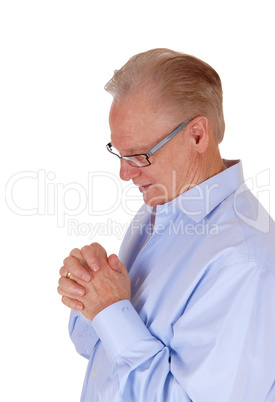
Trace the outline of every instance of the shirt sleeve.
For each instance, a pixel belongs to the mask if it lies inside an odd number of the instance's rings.
[[[191,402],[185,391],[170,373],[170,355],[169,348],[158,339],[151,334],[132,305],[127,299],[116,303],[110,306],[97,315],[92,322],[93,326],[99,337],[109,358],[114,362],[114,369],[119,377],[120,391],[121,399],[115,399],[115,401],[149,401],[163,402],[172,401]],[[173,382],[173,393],[179,399],[171,399],[170,388]]]
[[[275,334],[274,296],[275,277],[274,273],[253,262],[245,265],[235,264],[221,269],[212,276],[202,281],[191,296],[180,317],[173,325],[173,337],[167,346],[147,328],[129,301],[122,301],[110,306],[95,317],[92,325],[114,367],[119,379],[121,401],[142,401],[147,400],[159,402],[185,401],[208,402],[242,402],[247,401],[254,402],[265,401],[274,381],[275,375],[274,357],[270,352],[270,347],[273,343]]]
[[[87,359],[91,357],[93,351],[99,339],[97,334],[92,326],[92,322],[84,317],[79,311],[71,310],[69,322],[69,334],[71,339],[74,344],[77,351],[80,355]]]

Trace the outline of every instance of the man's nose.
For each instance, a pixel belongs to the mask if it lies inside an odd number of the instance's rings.
[[[121,159],[120,162],[120,178],[125,181],[128,181],[137,177],[141,174],[140,169],[132,166],[125,160]]]

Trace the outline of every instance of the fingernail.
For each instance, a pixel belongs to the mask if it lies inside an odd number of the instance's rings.
[[[95,272],[99,270],[99,265],[97,264],[93,264],[92,267],[93,271],[95,271]]]
[[[91,276],[87,273],[88,274],[84,274],[82,277],[83,280],[87,282],[89,282],[91,280]]]

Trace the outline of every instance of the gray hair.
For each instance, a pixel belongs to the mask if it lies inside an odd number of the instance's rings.
[[[183,119],[193,117],[199,115],[203,115],[207,117],[213,129],[214,134],[217,144],[221,142],[224,136],[225,126],[223,112],[223,97],[222,86],[220,78],[216,71],[209,65],[203,61],[193,56],[177,52],[167,49],[160,48],[147,51],[136,55],[130,58],[128,62],[120,69],[115,71],[113,76],[109,82],[105,85],[105,90],[114,96],[114,101],[118,102],[125,97],[130,96],[142,90],[151,94],[158,101],[172,107],[183,115]]]

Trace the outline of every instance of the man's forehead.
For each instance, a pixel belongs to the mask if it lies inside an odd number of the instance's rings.
[[[148,144],[144,145],[140,144],[142,143],[138,141],[137,135],[133,138],[132,136],[127,136],[127,137],[117,134],[115,135],[111,135],[111,141],[113,146],[119,151],[124,153],[125,154],[143,153],[147,150],[148,150]]]
[[[111,108],[110,113],[111,141],[114,147],[121,153],[128,155],[147,152],[164,136],[168,134],[171,127],[173,128],[173,124],[174,119],[171,118],[171,113],[161,113],[160,107],[152,108],[152,103],[148,103],[148,99],[143,98],[133,97],[124,102],[114,103]]]

